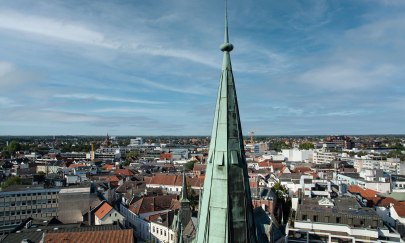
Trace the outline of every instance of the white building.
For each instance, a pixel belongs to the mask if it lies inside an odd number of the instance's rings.
[[[318,151],[317,152],[313,152],[313,163],[318,164],[325,164],[330,163],[335,160],[337,159],[337,153],[332,152],[328,152]]]
[[[299,150],[298,148],[294,148],[292,149],[283,149],[282,151],[283,157],[288,159],[288,161],[301,162],[305,161],[306,162],[310,162],[308,161],[312,160],[314,151],[312,149],[310,150]]]
[[[359,157],[355,158],[354,163],[354,167],[358,172],[364,169],[369,169],[373,170],[376,169],[380,169],[386,172],[393,173],[397,173],[398,169],[398,165],[400,165],[400,159],[398,158],[389,158],[385,160],[380,156],[366,155]]]
[[[122,215],[110,205],[105,201],[98,206],[98,209],[94,212],[95,218],[95,225],[103,225],[112,224],[118,222],[124,225],[125,223],[125,217]]]

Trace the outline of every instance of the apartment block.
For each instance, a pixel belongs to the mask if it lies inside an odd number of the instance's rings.
[[[47,218],[57,216],[59,189],[38,187],[16,186],[7,188],[0,192],[0,235],[8,233],[25,220],[30,217],[35,218]]]

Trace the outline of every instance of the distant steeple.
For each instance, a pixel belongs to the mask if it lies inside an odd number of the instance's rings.
[[[243,140],[237,98],[230,57],[230,53],[233,49],[233,45],[229,41],[227,13],[227,5],[225,8],[225,26],[224,43],[219,47],[224,54],[213,125],[202,198],[199,208],[198,228],[195,240],[196,243],[247,242],[257,242],[247,168],[246,160],[244,152]]]
[[[188,197],[187,186],[185,174],[184,170],[182,176],[182,189],[181,193],[180,202],[188,202],[189,204],[189,201],[187,197]]]
[[[183,170],[182,186],[182,190],[180,196],[180,206],[178,214],[178,218],[181,225],[185,226],[190,222],[192,215],[190,204],[190,202],[187,197],[188,196],[187,191],[187,186],[185,173]]]

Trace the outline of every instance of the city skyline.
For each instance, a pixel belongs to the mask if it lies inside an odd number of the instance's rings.
[[[222,56],[219,49],[223,29],[218,24],[223,18],[223,7],[217,2],[163,1],[147,2],[137,1],[117,3],[63,2],[5,1],[0,12],[0,43],[3,49],[0,61],[0,135],[99,135],[107,133],[114,135],[209,135],[212,124],[219,68]],[[361,134],[404,134],[404,85],[401,81],[401,69],[404,65],[403,42],[405,4],[399,1],[313,1],[301,4],[295,2],[257,1],[253,2],[233,1],[229,10],[230,28],[235,49],[233,64],[244,134],[251,130],[264,135]]]

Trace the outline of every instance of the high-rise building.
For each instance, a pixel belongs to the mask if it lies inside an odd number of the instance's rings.
[[[235,86],[231,64],[230,56],[233,46],[229,41],[227,19],[227,14],[225,14],[225,33],[224,42],[220,48],[224,54],[220,81],[208,158],[203,193],[199,209],[198,228],[195,241],[199,243],[208,242],[257,242],[252,203],[248,177],[247,166],[243,145],[243,139]]]

